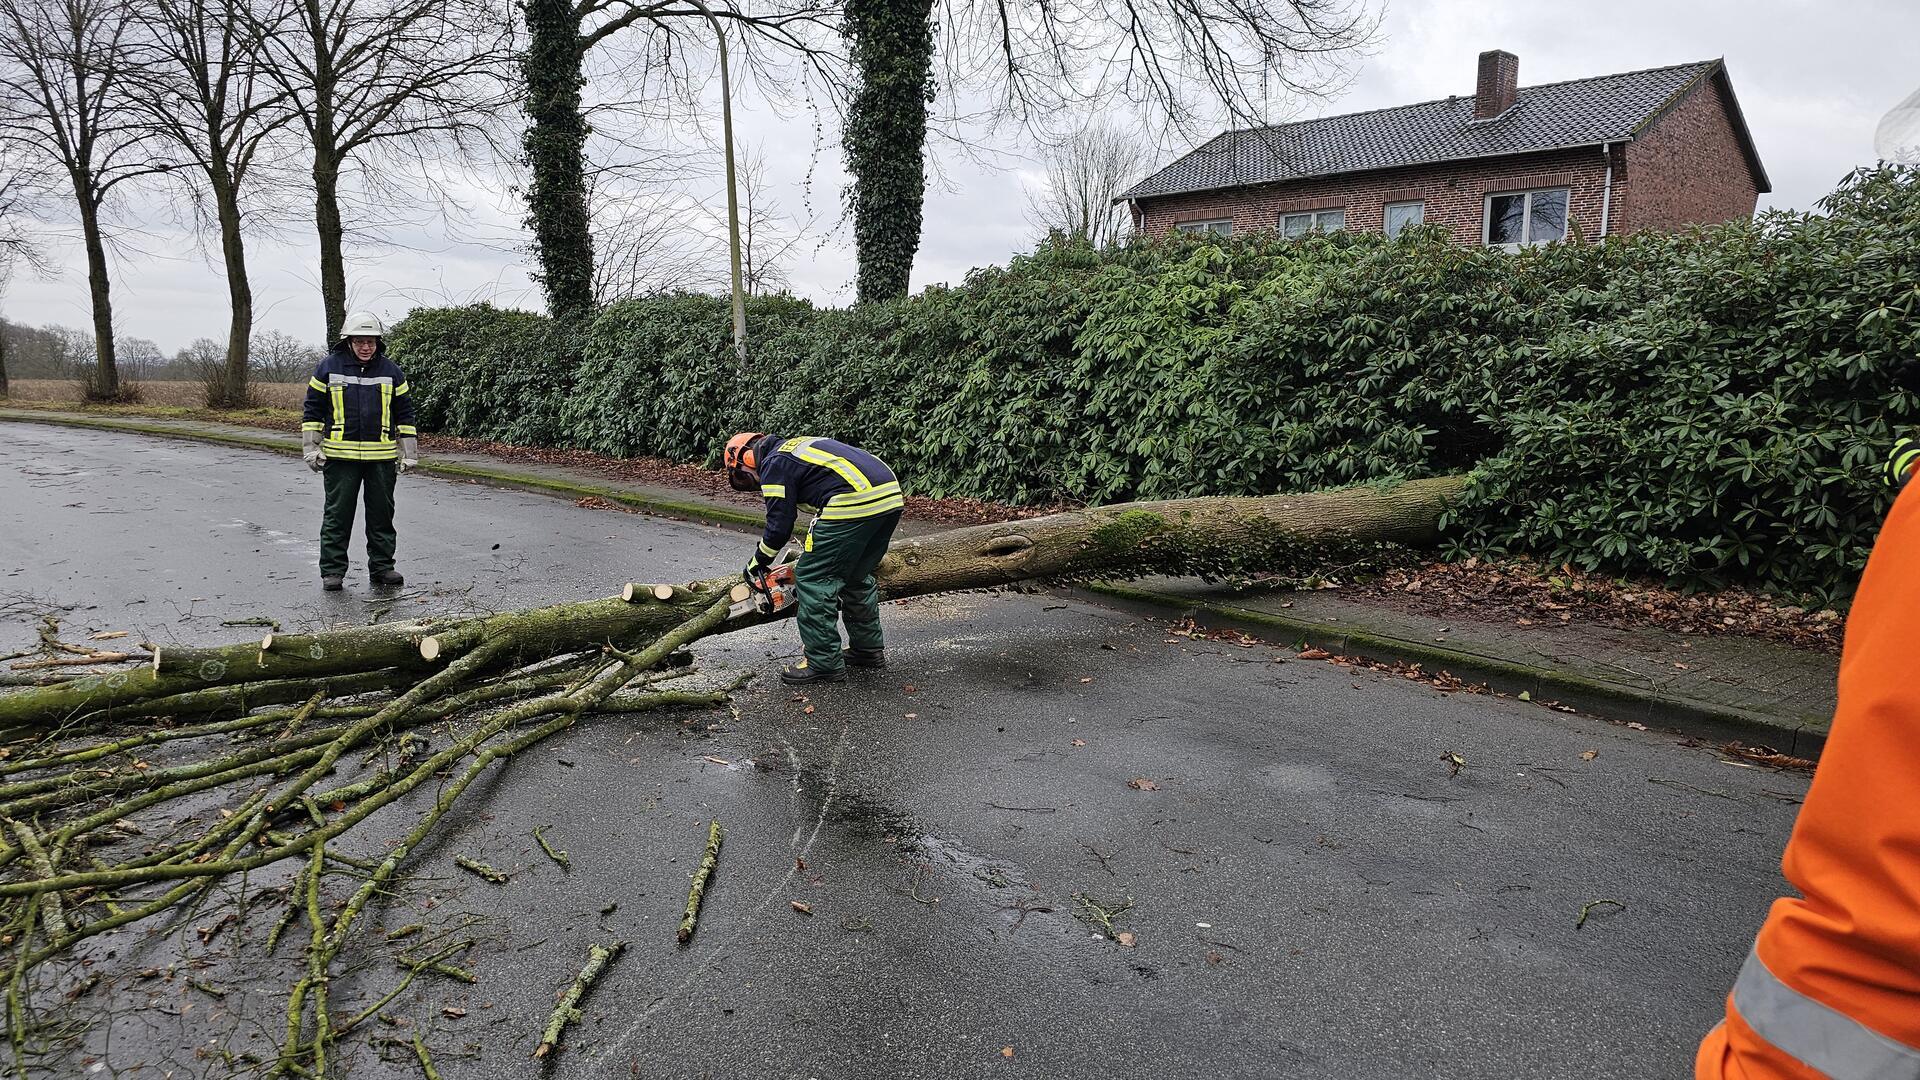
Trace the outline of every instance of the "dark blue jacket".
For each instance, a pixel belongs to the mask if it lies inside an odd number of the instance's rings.
[[[900,511],[905,503],[897,477],[887,465],[871,453],[833,439],[805,437],[785,439],[769,436],[760,440],[754,449],[762,495],[767,499],[767,522],[756,560],[763,564],[773,559],[791,535],[798,510],[816,513],[818,521],[855,520]]]
[[[398,458],[398,438],[417,436],[410,387],[397,365],[380,348],[369,363],[362,365],[345,342],[335,347],[317,367],[309,383],[304,406],[302,430],[322,433],[322,449],[328,457],[349,460],[394,460]]]

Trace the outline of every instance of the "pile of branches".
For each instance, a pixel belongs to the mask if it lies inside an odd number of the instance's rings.
[[[590,715],[724,703],[728,692],[661,688],[692,670],[672,664],[676,650],[721,625],[732,601],[726,588],[711,585],[640,591],[661,612],[638,623],[673,623],[634,652],[613,646],[525,658],[535,638],[485,630],[486,620],[334,631],[216,650],[155,650],[148,669],[85,679],[111,705],[65,718],[56,732],[6,748],[0,763],[0,931],[9,949],[5,1011],[16,1067],[24,1077],[33,1020],[29,992],[35,968],[95,936],[201,900],[223,883],[294,859],[301,868],[284,917],[267,941],[270,953],[288,928],[304,918],[310,930],[305,961],[288,997],[286,1034],[277,1073],[323,1076],[330,1043],[374,1011],[336,1020],[328,1008],[329,968],[369,901],[388,887],[406,859],[484,771]],[[304,680],[268,679],[179,690],[180,685],[228,680],[247,651],[256,670],[279,648],[319,665],[327,654],[373,657],[405,641],[418,658],[460,648],[459,656],[431,671],[409,664]],[[362,822],[449,769],[457,771],[416,824],[376,862],[346,854],[339,840]],[[147,821],[192,816],[169,812],[212,790],[240,797],[218,821],[122,855]],[[323,873],[335,865],[353,869],[358,885],[342,903],[324,897]],[[75,733],[134,718],[156,722],[130,733],[76,740]],[[430,753],[418,730],[454,719],[458,735]],[[193,746],[201,756],[164,768],[147,761],[174,746]],[[255,707],[286,690],[287,682],[309,692],[299,704]],[[62,699],[72,694],[78,680],[50,684],[38,693]],[[198,722],[168,723],[185,714]]]
[[[35,969],[101,934],[204,900],[218,886],[272,866],[298,873],[268,951],[302,918],[308,927],[305,963],[292,978],[276,1075],[324,1076],[331,1042],[384,1004],[336,1021],[328,1005],[329,970],[367,906],[485,770],[595,714],[723,703],[730,691],[679,691],[659,685],[686,673],[673,664],[693,641],[774,618],[752,607],[736,578],[674,585],[627,585],[618,597],[471,618],[427,620],[286,635],[212,648],[151,646],[136,668],[0,690],[0,783],[0,937],[9,1035],[21,1075],[34,1022],[29,993]],[[882,597],[890,599],[1040,579],[1225,571],[1350,559],[1355,548],[1430,541],[1460,479],[1444,478],[1318,494],[1126,504],[942,532],[896,543],[879,572]],[[348,854],[347,837],[365,837],[364,821],[444,773],[432,804],[404,835],[382,847],[378,862]],[[128,855],[142,817],[187,823]],[[345,899],[323,895],[329,866],[349,868],[357,885]],[[211,825],[192,815],[210,791],[230,804]],[[445,722],[446,742],[431,749],[419,731]],[[141,755],[186,760],[158,767]]]

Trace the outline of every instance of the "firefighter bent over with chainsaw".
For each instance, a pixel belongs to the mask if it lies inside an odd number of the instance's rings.
[[[885,555],[905,504],[899,483],[889,466],[864,450],[828,438],[786,438],[760,433],[739,433],[728,440],[723,459],[733,489],[760,492],[767,501],[765,533],[742,576],[758,592],[769,595],[780,583],[773,578],[785,572],[779,564],[800,510],[817,514],[792,571],[797,597],[797,622],[806,659],[781,671],[782,681],[795,685],[843,680],[846,666],[877,668],[885,664],[875,573]],[[843,655],[839,622],[846,624],[848,646]]]

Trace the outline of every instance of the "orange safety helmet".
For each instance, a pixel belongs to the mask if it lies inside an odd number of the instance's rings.
[[[741,432],[732,436],[727,443],[723,455],[723,465],[727,472],[730,486],[737,491],[752,491],[758,488],[758,463],[754,449],[755,442],[764,437],[763,433]]]

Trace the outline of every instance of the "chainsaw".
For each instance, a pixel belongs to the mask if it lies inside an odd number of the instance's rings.
[[[738,617],[754,612],[764,615],[776,614],[791,608],[797,601],[797,586],[794,568],[802,551],[797,544],[788,544],[765,569],[747,579],[748,597],[733,604],[729,610],[729,618]]]

